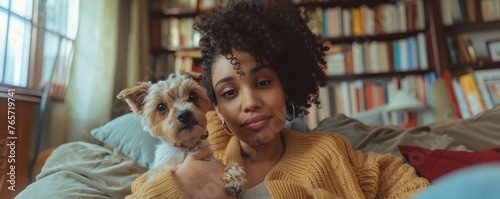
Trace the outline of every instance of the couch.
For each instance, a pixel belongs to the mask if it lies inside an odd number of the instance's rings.
[[[119,117],[91,131],[90,135],[94,140],[87,142],[72,142],[59,146],[45,154],[48,159],[40,158],[40,162],[44,163],[35,181],[19,194],[16,198],[84,198],[122,198],[130,193],[130,186],[134,179],[146,171],[153,161],[153,154],[155,147],[159,140],[150,136],[149,133],[143,131],[139,121],[130,113]],[[322,121],[314,131],[322,130],[343,135],[349,139],[354,149],[359,150],[393,154],[399,156],[416,168],[419,175],[433,181],[455,170],[465,167],[493,161],[500,161],[500,115],[500,106],[491,109],[465,120],[454,120],[406,129],[390,126],[367,125],[357,120],[341,114],[337,114]],[[302,121],[287,122],[286,127],[305,133],[309,130]]]

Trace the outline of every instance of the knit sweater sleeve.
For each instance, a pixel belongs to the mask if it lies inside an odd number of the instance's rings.
[[[128,199],[142,198],[140,199],[148,198],[188,198],[185,194],[181,189],[173,174],[174,170],[168,169],[157,172],[153,178],[148,179],[148,173],[145,173],[136,179],[133,183],[131,187],[132,194],[126,197]]]
[[[370,152],[364,154],[359,159],[364,161],[359,165],[357,173],[360,184],[365,185],[364,189],[371,189],[376,188],[377,190],[375,198],[409,198],[414,195],[423,190],[430,184],[426,179],[417,176],[414,168],[408,164],[404,163],[401,158],[393,155],[387,154],[382,155]],[[373,174],[379,174],[374,176]]]
[[[366,198],[408,198],[425,189],[430,183],[425,179],[417,176],[415,169],[410,165],[405,163],[401,158],[391,154],[379,154],[371,152],[364,152],[352,150],[350,143],[344,136],[335,136],[340,142],[344,150],[346,150],[355,170],[354,171],[359,183],[360,187]]]

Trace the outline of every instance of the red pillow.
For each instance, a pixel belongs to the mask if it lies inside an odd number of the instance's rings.
[[[455,151],[443,150],[441,149],[431,150],[415,146],[398,146],[399,150],[408,162],[411,165],[419,172],[421,176],[425,178],[431,182],[440,177],[448,173],[457,169],[472,165],[489,162],[500,161],[500,148],[483,150],[476,152]]]

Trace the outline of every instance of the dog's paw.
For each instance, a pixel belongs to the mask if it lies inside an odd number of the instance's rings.
[[[224,180],[226,190],[232,195],[235,195],[239,193],[243,190],[243,186],[247,181],[243,167],[236,164],[237,163],[232,163],[225,167],[225,169],[223,175],[223,182]]]

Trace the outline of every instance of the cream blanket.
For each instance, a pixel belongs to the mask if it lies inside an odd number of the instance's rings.
[[[137,177],[147,170],[139,166],[136,162],[130,159],[116,156],[113,152],[101,146],[84,142],[72,142],[60,146],[54,150],[44,165],[40,174],[36,176],[36,181],[31,184],[15,198],[116,198],[123,198],[130,193],[130,185]]]

